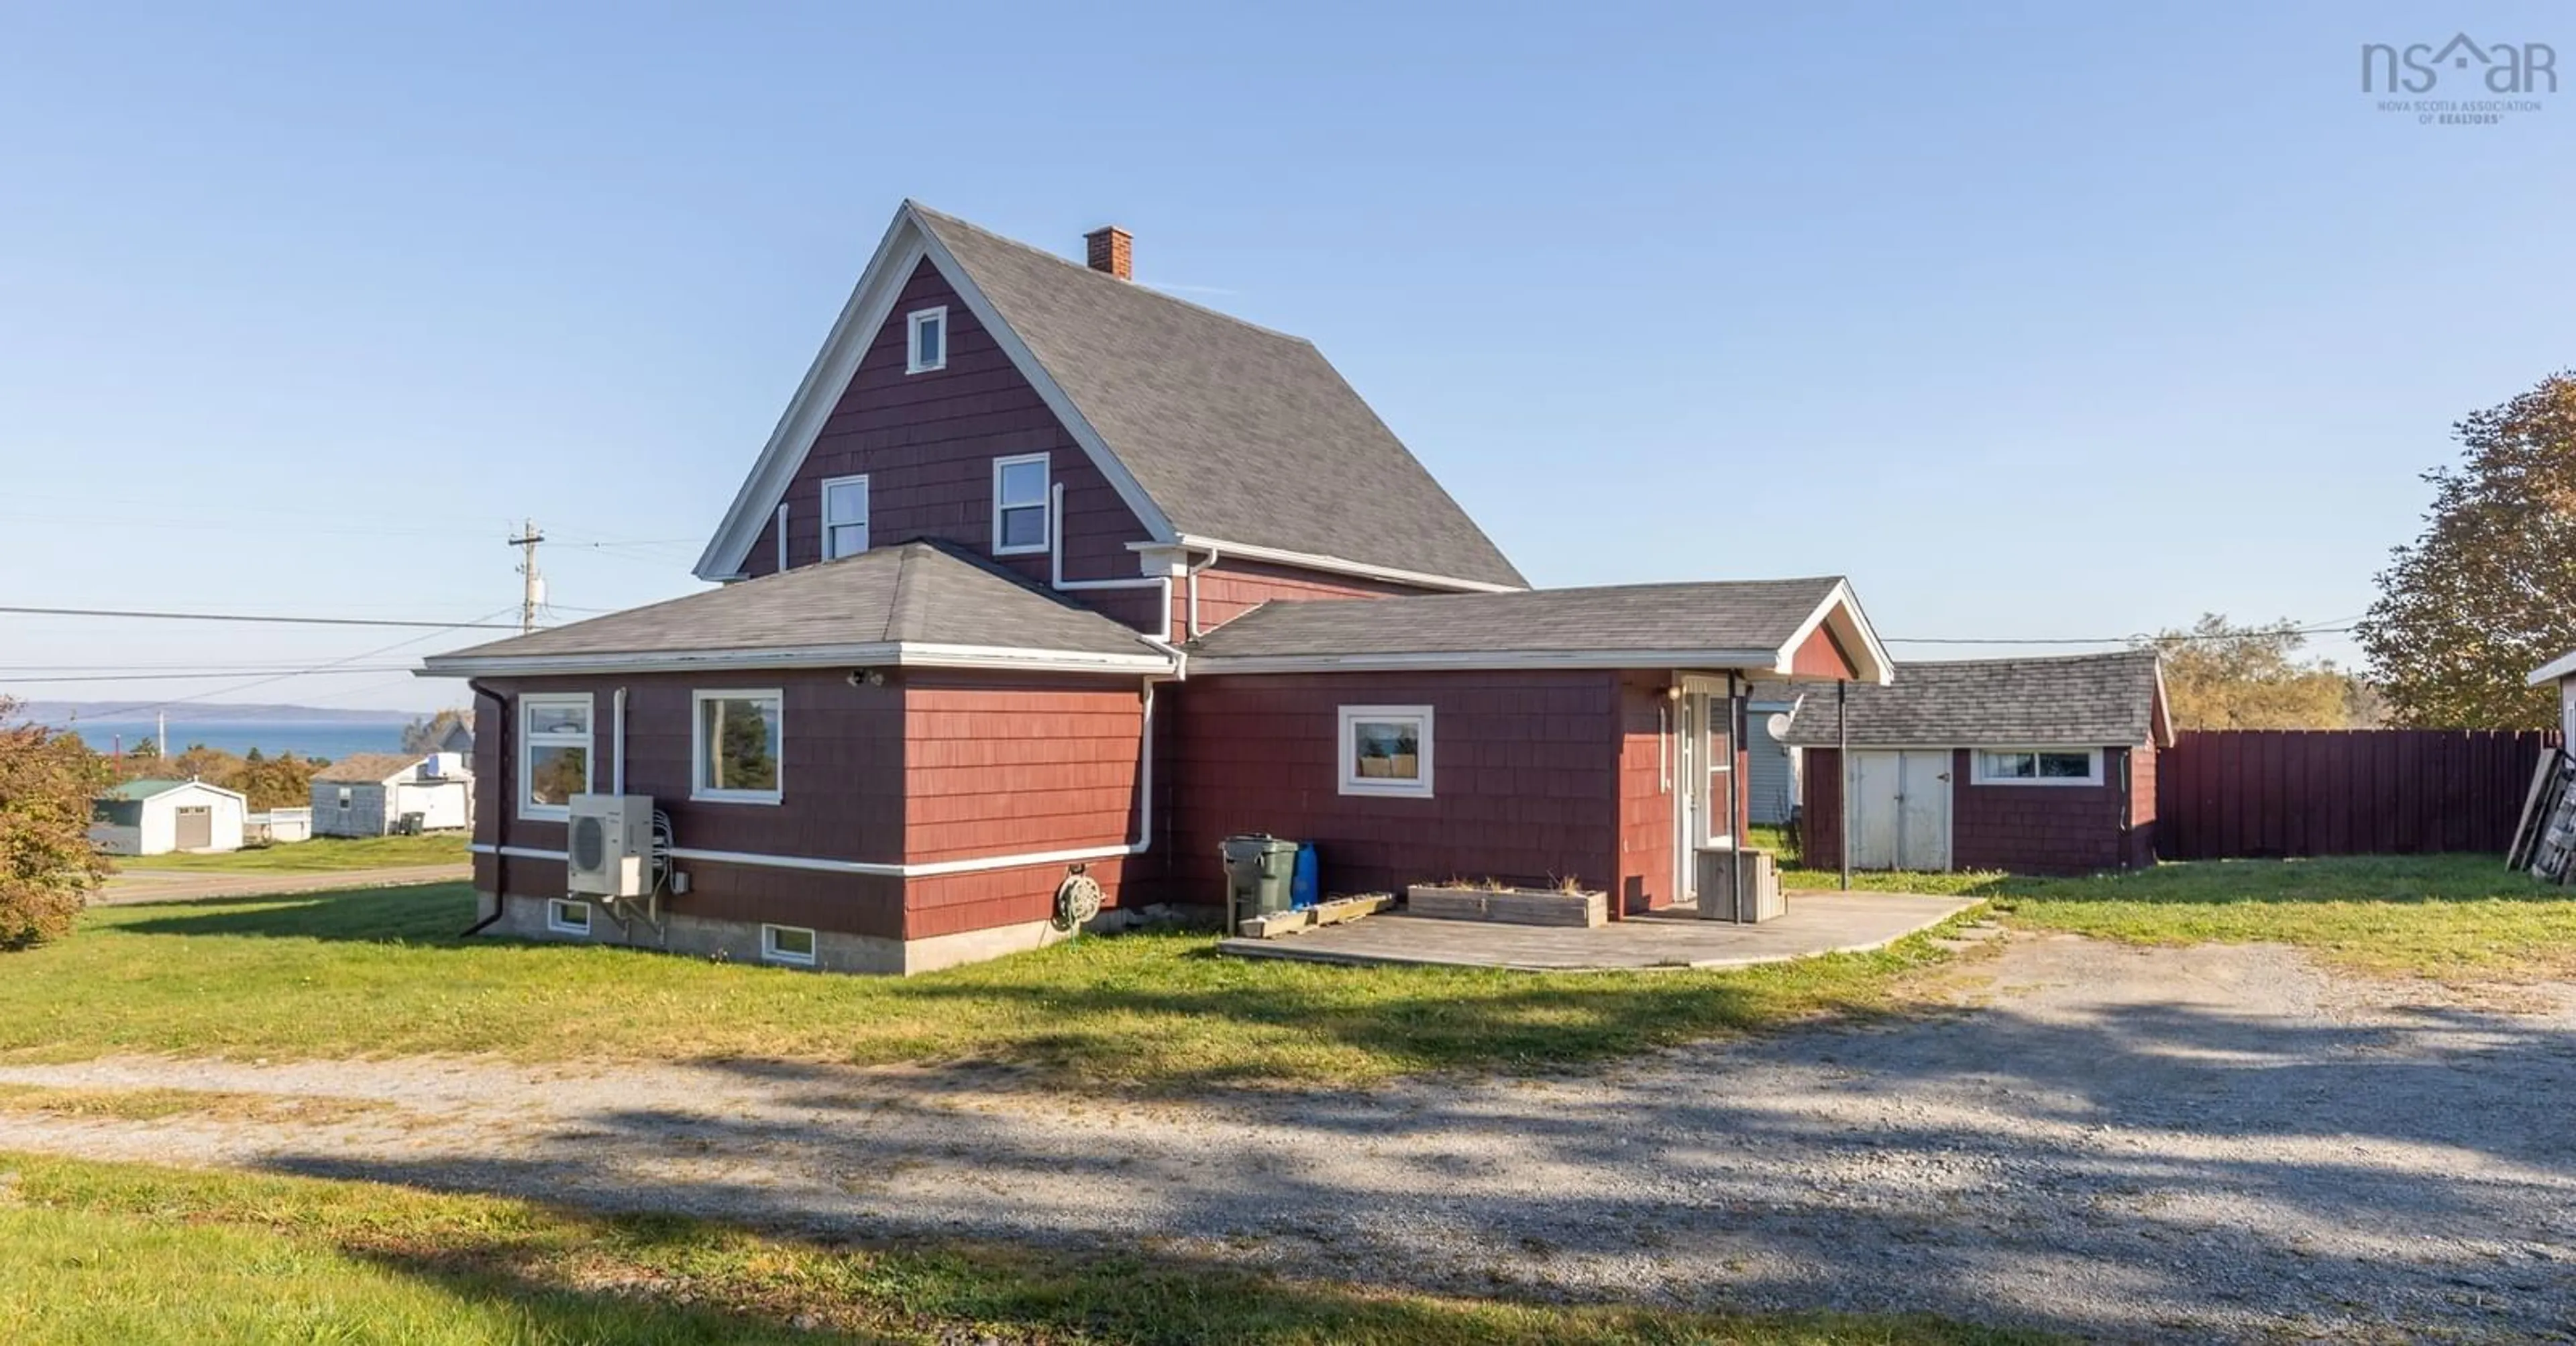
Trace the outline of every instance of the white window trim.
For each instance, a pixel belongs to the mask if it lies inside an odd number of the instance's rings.
[[[996,556],[1044,553],[1049,551],[1055,525],[1052,510],[1053,485],[1050,453],[1040,452],[994,458],[992,466],[992,486],[991,551]],[[1045,470],[1046,476],[1036,501],[1009,505],[1014,509],[1038,508],[1045,520],[1040,542],[1005,547],[1003,526],[1005,503],[1001,491],[1006,468],[1033,463]]]
[[[868,515],[872,515],[873,497],[868,474],[856,474],[827,479],[821,483],[821,502],[822,532],[818,553],[824,561],[838,559],[843,555],[860,555],[872,546],[872,525]],[[832,512],[833,487],[858,484],[867,513],[854,520],[839,520]],[[833,551],[835,528],[854,524],[861,528],[866,545],[853,552],[839,553]]]
[[[590,903],[569,898],[550,898],[547,902],[546,919],[547,928],[550,932],[588,937],[592,932]],[[578,924],[563,919],[562,913],[575,908],[580,910],[582,917]]]
[[[784,745],[786,740],[783,691],[778,688],[757,689],[693,689],[691,707],[691,799],[698,802],[741,803],[775,805],[782,801],[784,776]],[[779,787],[768,790],[724,789],[710,788],[705,785],[706,751],[704,705],[711,700],[773,698],[779,705],[779,742],[777,756],[777,775]]]
[[[813,928],[789,927],[764,923],[761,928],[761,954],[763,961],[798,966],[814,966],[819,952],[819,938]],[[802,955],[784,951],[777,946],[776,935],[783,931],[804,934],[815,947]]]
[[[2104,783],[2105,753],[2104,749],[2067,746],[1980,746],[1971,749],[1971,783],[1975,785],[2061,787],[2099,787]],[[1991,753],[2029,753],[2064,754],[2083,753],[2088,755],[2089,773],[2082,778],[1997,776],[1988,774],[1986,756]]]
[[[1339,794],[1346,795],[1406,798],[1434,798],[1434,711],[1430,705],[1346,705],[1338,708],[1339,746],[1338,750]],[[1418,776],[1414,781],[1363,777],[1358,774],[1353,729],[1357,722],[1412,719],[1419,722],[1417,741]]]
[[[573,746],[577,736],[584,753],[584,793],[594,789],[597,769],[595,701],[591,693],[529,693],[518,697],[517,817],[524,820],[569,821],[569,806],[534,803],[530,791],[533,750],[539,746]],[[577,705],[584,709],[586,731],[578,736],[560,731],[541,734],[532,733],[528,727],[532,708]]]
[[[948,309],[945,305],[910,311],[906,317],[907,374],[934,372],[944,368],[951,341],[952,330],[948,321]],[[936,321],[942,334],[938,361],[926,363],[920,359],[920,331],[925,322]]]

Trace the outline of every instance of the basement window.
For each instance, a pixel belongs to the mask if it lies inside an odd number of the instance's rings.
[[[1341,706],[1339,762],[1341,794],[1429,798],[1433,793],[1433,711],[1429,705],[1410,706]]]
[[[813,966],[816,961],[816,933],[812,929],[763,924],[762,929],[762,956],[765,961],[802,966]]]
[[[1977,785],[2099,786],[2102,782],[2103,752],[2098,749],[1978,749],[1974,755],[1975,767],[1972,780]]]
[[[945,366],[947,308],[942,306],[910,312],[907,316],[908,347],[907,374],[915,374],[940,370]]]
[[[548,899],[547,929],[555,933],[586,936],[591,932],[591,918],[590,903],[565,899]]]

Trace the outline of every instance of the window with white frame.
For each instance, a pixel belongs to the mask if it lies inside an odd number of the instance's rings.
[[[946,355],[947,309],[941,306],[911,312],[907,316],[907,373],[914,374],[944,369]]]
[[[718,802],[777,803],[781,797],[783,733],[782,696],[777,689],[742,691],[700,691],[693,693],[693,799]]]
[[[586,936],[591,931],[591,912],[589,902],[558,898],[548,900],[547,927],[551,932]]]
[[[765,961],[810,966],[816,962],[816,933],[812,929],[763,924],[762,929],[762,955]]]
[[[591,790],[593,698],[586,694],[531,694],[520,697],[519,814],[522,818],[560,819],[568,817],[570,796]]]
[[[1977,784],[2047,785],[2072,786],[2101,785],[2103,758],[2101,749],[1979,749],[1975,751],[1972,781]]]
[[[339,811],[345,812],[350,810],[353,806],[353,787],[341,786],[336,788],[336,806]]]
[[[822,556],[827,560],[864,553],[869,548],[869,479],[865,474],[829,479],[822,483],[823,513]]]
[[[1433,794],[1433,711],[1429,705],[1410,706],[1343,706],[1339,715],[1339,750],[1340,790],[1341,794],[1429,797]]]
[[[994,459],[993,552],[998,555],[1041,552],[1049,548],[1050,455],[1041,453]]]

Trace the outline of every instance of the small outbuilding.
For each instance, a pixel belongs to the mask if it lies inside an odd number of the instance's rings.
[[[418,831],[468,829],[473,819],[474,779],[463,758],[447,751],[422,754],[355,753],[315,773],[311,783],[312,832],[318,836],[373,837],[399,831],[407,815],[418,815]]]
[[[2528,679],[2530,686],[2557,686],[2564,742],[2576,751],[2576,652],[2571,652],[2534,671]]]
[[[228,852],[242,848],[247,800],[242,794],[195,780],[143,780],[120,783],[95,800],[89,838],[102,850],[114,855],[139,856],[178,852]]]
[[[2040,873],[2075,873],[2149,865],[2154,859],[2157,753],[2174,742],[2158,658],[2151,650],[2115,654],[1901,664],[1890,685],[1851,684],[1840,702],[1831,692],[1807,696],[1791,720],[1787,740],[1805,754],[1803,837],[1807,865],[1832,870],[1847,857],[1852,868],[1917,870],[1992,869]]]

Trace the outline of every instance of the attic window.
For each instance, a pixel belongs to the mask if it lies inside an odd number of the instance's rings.
[[[1050,546],[1049,516],[1050,478],[1049,455],[1041,453],[994,459],[994,484],[993,553],[999,555],[1045,552]]]
[[[912,312],[907,315],[908,342],[907,373],[911,375],[944,369],[946,352],[946,308],[941,306]]]

